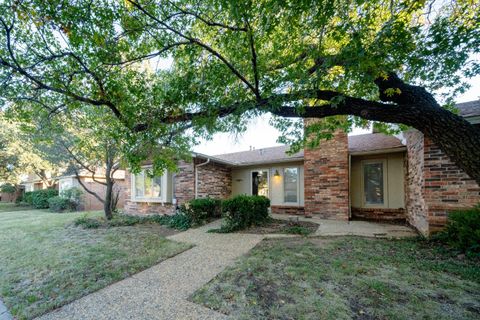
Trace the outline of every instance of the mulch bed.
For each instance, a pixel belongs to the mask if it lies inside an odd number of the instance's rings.
[[[247,229],[240,231],[240,233],[259,234],[275,234],[288,233],[287,230],[293,227],[301,227],[307,229],[310,233],[314,233],[318,229],[319,225],[313,222],[297,221],[294,222],[285,220],[276,219],[272,219],[264,225],[254,226]]]

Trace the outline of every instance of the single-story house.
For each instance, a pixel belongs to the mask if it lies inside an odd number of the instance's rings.
[[[148,214],[152,213],[173,214],[179,204],[201,197],[226,198],[240,194],[263,195],[271,199],[271,213],[301,214],[307,216],[317,215],[322,218],[343,220],[358,219],[369,219],[383,221],[406,221],[419,230],[422,234],[430,234],[445,225],[448,210],[471,207],[480,201],[480,187],[451,161],[443,152],[418,130],[410,130],[397,137],[378,133],[350,136],[339,130],[331,140],[322,142],[317,148],[304,150],[290,156],[286,152],[289,147],[283,146],[210,156],[198,153],[193,153],[191,162],[179,162],[177,173],[166,172],[160,177],[150,177],[143,171],[136,175],[126,172],[127,185],[125,195],[125,211],[130,214]],[[457,105],[461,115],[478,125],[480,118],[480,100]]]
[[[91,173],[84,170],[81,170],[78,177],[67,169],[64,173],[58,176],[54,176],[48,173],[49,179],[49,184],[53,186],[54,189],[58,190],[60,195],[64,191],[73,187],[79,188],[83,193],[79,209],[80,211],[103,210],[103,204],[93,195],[85,191],[82,184],[86,186],[91,191],[103,198],[104,196],[106,187],[101,182],[105,181],[105,177],[100,171],[92,177]],[[124,195],[126,183],[125,182],[125,170],[117,170],[114,174],[115,183],[114,192],[118,192],[118,199],[117,208],[123,208],[124,204],[125,195]],[[48,188],[48,185],[36,175],[32,173],[26,175],[21,183],[24,187],[26,192],[39,190]]]
[[[85,190],[83,186],[85,186],[89,190],[95,193],[103,199],[106,191],[106,186],[101,183],[105,183],[105,175],[99,172],[92,177],[91,173],[84,170],[79,172],[79,178],[74,174],[64,174],[56,178],[58,181],[58,188],[60,195],[64,191],[73,187],[79,188],[83,193],[79,209],[81,211],[103,210],[103,203],[98,200],[95,196]],[[124,193],[126,184],[125,179],[125,170],[118,170],[114,173],[113,177],[115,181],[114,188],[114,195],[118,193],[118,197],[117,208],[122,209],[124,206],[124,201],[125,197]]]

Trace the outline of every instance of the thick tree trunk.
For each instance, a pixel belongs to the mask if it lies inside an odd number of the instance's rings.
[[[324,105],[316,107],[306,107],[302,113],[291,107],[274,108],[271,112],[277,115],[285,117],[321,118],[336,115],[354,115],[368,120],[404,124],[416,128],[435,143],[466,173],[480,185],[480,128],[473,125],[463,118],[441,107],[436,101],[433,96],[422,87],[406,84],[394,74],[390,74],[387,79],[380,78],[375,81],[379,89],[381,100],[388,103],[384,103],[349,97],[335,105]],[[318,91],[317,98],[322,99],[330,99],[331,92]],[[400,89],[400,93],[390,96],[385,93],[388,88]]]
[[[473,179],[480,185],[480,128],[473,125],[463,118],[443,108],[439,105],[431,94],[421,87],[406,84],[398,78],[395,74],[391,74],[387,80],[380,79],[376,81],[380,91],[380,97],[383,101],[394,102],[402,107],[403,119],[402,123],[409,125],[419,130],[434,142],[461,168]],[[387,88],[400,88],[401,94],[391,97],[388,96],[384,93]]]

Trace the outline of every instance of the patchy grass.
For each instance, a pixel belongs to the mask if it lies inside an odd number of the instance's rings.
[[[165,227],[158,225],[141,225],[95,229],[85,229],[73,226],[73,220],[85,213],[53,213],[37,210],[30,211],[0,212],[0,296],[15,317],[19,319],[30,319],[65,304],[147,268],[163,260],[187,249],[188,245],[178,243],[164,239]],[[101,212],[87,213],[87,217],[101,217]]]
[[[31,208],[27,206],[23,206],[8,202],[0,202],[0,212],[5,212],[20,211],[31,210]]]
[[[247,228],[246,230],[237,231],[243,233],[266,234],[283,234],[281,233],[290,234],[307,235],[313,233],[318,229],[319,225],[315,223],[311,222],[299,221],[290,221],[270,218],[265,223]]]
[[[334,238],[302,238],[264,241],[233,267],[226,270],[192,296],[191,300],[239,319],[467,319],[480,318],[480,260],[460,259],[453,253],[431,246],[426,241],[371,239],[348,237]]]

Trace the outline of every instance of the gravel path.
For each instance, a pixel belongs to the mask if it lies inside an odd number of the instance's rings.
[[[234,263],[237,258],[245,254],[265,238],[292,237],[292,235],[258,234],[242,234],[238,233],[226,234],[206,233],[210,229],[220,227],[221,221],[216,221],[205,226],[166,237],[171,240],[193,244],[195,247],[137,274],[84,297],[39,318],[40,320],[89,319],[113,319],[117,320],[126,319],[228,319],[225,315],[188,301],[188,297],[226,268]],[[316,232],[316,236],[349,235],[394,237],[402,237],[415,235],[412,229],[404,226],[399,226],[366,222],[350,222],[315,219],[307,219],[302,217],[301,220],[318,223],[319,227]],[[275,218],[290,219],[285,215],[275,215]]]
[[[189,296],[221,272],[228,266],[233,264],[237,258],[246,253],[262,240],[265,236],[248,234],[223,234],[205,233],[209,229],[218,227],[221,221],[217,221],[208,225],[167,237],[172,240],[194,244],[195,247],[137,274],[84,297],[39,318],[40,320],[67,319],[163,319],[226,319],[226,316],[196,304],[187,301]]]

